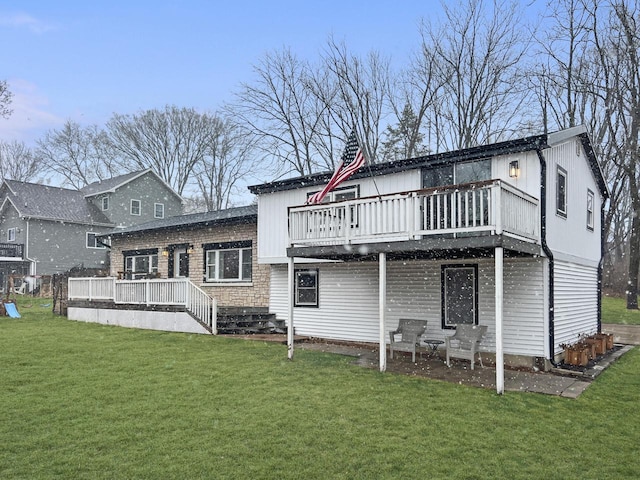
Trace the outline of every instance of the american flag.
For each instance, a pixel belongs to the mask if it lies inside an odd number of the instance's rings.
[[[333,175],[325,187],[320,191],[310,196],[307,201],[307,204],[317,204],[321,203],[327,194],[341,183],[346,180],[361,167],[365,164],[365,159],[364,154],[358,143],[355,131],[352,131],[348,139],[342,158]]]

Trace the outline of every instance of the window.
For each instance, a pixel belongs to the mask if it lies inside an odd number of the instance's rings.
[[[557,168],[556,191],[556,211],[558,215],[567,218],[567,172],[562,167],[558,166]]]
[[[327,194],[321,203],[325,203],[341,201],[358,198],[359,196],[359,188],[360,187],[356,186],[349,187],[337,188],[327,193]],[[307,194],[307,198],[311,196],[318,192],[311,192]]]
[[[248,282],[252,280],[252,241],[244,241],[242,242],[232,242],[203,245],[206,253],[206,258],[205,273],[206,281],[218,281],[223,282],[240,281],[244,281]]]
[[[106,197],[103,197],[101,202],[102,206],[102,210],[105,211],[109,209],[109,197],[105,196]]]
[[[164,204],[160,203],[155,203],[154,206],[154,217],[157,218],[164,218]]]
[[[156,275],[158,271],[158,258],[157,249],[150,249],[146,250],[128,251],[123,252],[125,259],[126,278],[134,280],[144,278],[150,275]]]
[[[86,248],[102,249],[107,248],[96,238],[99,234],[91,232],[87,232],[86,237]]]
[[[477,265],[442,265],[441,278],[442,276],[442,328],[453,328],[461,324],[478,325]]]
[[[594,192],[588,189],[587,192],[587,206],[586,225],[589,230],[594,231]]]
[[[130,211],[131,215],[141,215],[141,204],[140,200],[136,200],[132,199],[131,202],[130,207]]]
[[[491,179],[491,159],[477,161],[443,165],[425,169],[422,171],[423,188],[429,188],[438,187],[456,184],[461,184],[481,181]]]
[[[296,269],[294,272],[294,306],[301,307],[319,307],[318,296],[318,269]]]
[[[12,242],[16,241],[16,229],[15,227],[13,228],[9,228],[7,231],[7,241]]]

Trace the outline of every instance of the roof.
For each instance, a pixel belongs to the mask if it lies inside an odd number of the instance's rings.
[[[7,187],[7,196],[3,203],[2,208],[9,201],[21,217],[33,218],[65,222],[109,226],[113,226],[112,222],[94,205],[86,201],[83,193],[79,191],[46,185],[12,180],[4,180]]]
[[[553,144],[574,136],[579,137],[587,154],[588,162],[603,195],[608,198],[608,190],[584,125],[553,133],[538,135],[502,142],[459,150],[384,163],[371,165],[367,168],[353,174],[349,179],[355,179],[400,172],[429,166],[433,166],[492,157],[498,155],[504,155],[536,150],[541,151]],[[325,184],[331,177],[334,172],[324,172],[316,174],[276,181],[248,187],[251,193],[256,194],[269,193]]]
[[[170,185],[169,185],[150,168],[143,170],[129,173],[92,183],[82,188],[81,191],[85,197],[90,197],[106,193],[114,192],[115,190],[132,181],[149,173],[153,175],[164,184],[172,193],[178,197],[180,197],[173,189]]]
[[[111,232],[103,236],[119,236],[134,233],[187,228],[193,228],[209,226],[231,224],[245,222],[257,222],[257,205],[250,205],[248,206],[236,207],[227,209],[207,212],[175,216],[152,221]]]

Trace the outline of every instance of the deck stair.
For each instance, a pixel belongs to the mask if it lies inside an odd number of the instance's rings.
[[[218,334],[281,334],[286,333],[287,329],[284,321],[276,319],[275,314],[268,312],[268,308],[254,307],[218,307],[217,324]]]

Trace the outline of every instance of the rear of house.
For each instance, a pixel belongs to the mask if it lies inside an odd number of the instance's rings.
[[[359,172],[331,193],[326,204],[306,205],[307,197],[322,188],[328,174],[287,180],[249,187],[258,197],[258,262],[270,266],[270,310],[294,326],[296,334],[339,340],[385,343],[401,317],[427,320],[426,338],[441,339],[452,334],[458,324],[475,324],[489,327],[480,349],[490,357],[496,355],[512,363],[538,367],[562,354],[560,344],[577,340],[577,336],[599,330],[599,286],[602,239],[601,212],[608,193],[585,129],[578,128],[465,150],[372,166],[371,171]]]

